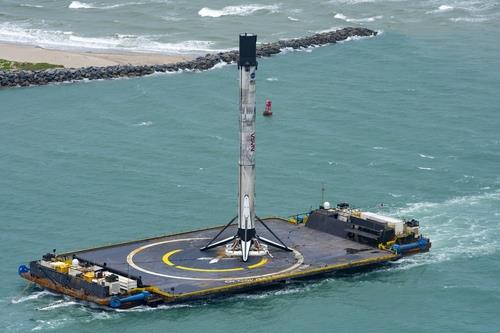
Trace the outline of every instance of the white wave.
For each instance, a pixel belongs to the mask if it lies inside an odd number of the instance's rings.
[[[174,22],[183,21],[184,19],[184,18],[176,16],[170,15],[164,15],[166,16],[162,16],[161,19],[165,21]]]
[[[370,17],[362,18],[350,18],[345,15],[341,13],[336,13],[334,16],[334,18],[342,20],[348,22],[360,23],[369,22],[374,22],[375,20],[379,20],[383,18],[383,16],[379,15]]]
[[[269,81],[274,82],[280,80],[276,77],[270,77],[265,79],[267,80],[265,81]]]
[[[463,209],[471,206],[475,206],[479,203],[483,203],[494,202],[500,201],[500,191],[496,191],[494,192],[486,192],[481,194],[468,196],[456,197],[447,200],[441,203],[425,202],[411,203],[407,204],[405,208],[401,208],[396,212],[400,215],[406,215],[419,213],[424,214],[428,214],[434,210],[439,210],[438,208],[442,207],[446,208],[454,206],[459,206]]]
[[[68,318],[60,318],[62,319],[42,320],[36,320],[37,326],[36,326],[31,330],[33,331],[50,330],[61,327],[65,322],[69,320]]]
[[[153,122],[149,121],[145,121],[143,122],[137,123],[133,126],[145,126],[147,127],[153,125]]]
[[[373,147],[372,148],[372,149],[377,150],[386,150],[387,148],[379,146],[375,146]]]
[[[301,21],[299,19],[289,16],[286,18],[291,21]]]
[[[68,8],[73,9],[85,9],[96,8],[93,5],[79,2],[80,1],[72,1],[68,7]]]
[[[44,291],[41,291],[35,292],[29,295],[16,298],[12,299],[11,302],[13,304],[24,303],[24,302],[33,300],[37,299],[41,297],[48,296],[53,296],[57,295],[48,291],[42,290]]]
[[[441,5],[438,7],[438,11],[442,12],[446,11],[450,11],[454,9],[454,7],[449,5]]]
[[[197,54],[211,52],[221,52],[226,50],[219,50],[212,48],[214,43],[210,41],[192,40],[171,43],[158,41],[159,36],[145,36],[123,35],[117,34],[112,36],[96,37],[79,36],[70,31],[44,30],[31,28],[28,24],[16,24],[5,22],[0,24],[0,41],[34,45],[49,48],[67,49],[72,50],[105,51],[111,50],[114,51],[152,53],[171,54]]]
[[[79,304],[75,301],[72,301],[61,300],[54,302],[46,306],[37,308],[37,310],[44,311],[46,311],[69,306],[77,305]]]
[[[159,305],[158,307],[152,308],[154,307],[144,306],[139,306],[128,309],[116,309],[113,311],[120,312],[146,312],[164,310],[168,310],[180,308],[188,308],[193,307],[193,305],[187,304],[177,304],[175,305]]]
[[[83,320],[83,322],[88,323],[92,322],[96,320],[105,320],[112,319],[116,318],[118,314],[114,312],[107,311],[103,311],[100,308],[96,310],[87,310],[87,311],[90,315],[89,317]],[[83,311],[87,309],[82,307]]]
[[[73,9],[112,9],[126,6],[139,5],[143,5],[147,3],[141,2],[131,2],[118,4],[101,6],[96,5],[92,3],[88,3],[77,1],[72,1],[68,7],[68,8]]]
[[[457,22],[478,23],[485,22],[489,20],[489,18],[485,17],[458,17],[456,18],[450,18],[450,21]]]
[[[27,4],[20,4],[19,6],[23,7],[38,8],[43,8],[45,7],[41,5]]]
[[[266,11],[271,13],[275,13],[279,11],[279,5],[271,5],[251,4],[246,5],[234,6],[227,6],[219,10],[215,9],[211,9],[207,7],[203,7],[203,8],[199,10],[198,15],[204,17],[213,17],[215,18],[223,16],[247,16],[259,11]]]
[[[312,46],[297,48],[288,47],[282,48],[280,49],[280,53],[278,54],[286,54],[292,52],[305,52],[310,53],[315,48],[320,46],[310,45]]]
[[[434,159],[435,157],[430,155],[420,154],[418,155],[423,158]]]
[[[427,170],[428,171],[433,170],[433,168],[427,167],[420,167],[419,165],[418,169],[423,170]]]
[[[226,66],[231,65],[223,61],[221,61],[217,63],[211,68],[207,70],[213,70],[220,69]]]
[[[428,14],[442,13],[447,12],[453,11],[455,8],[453,6],[447,5],[441,5],[436,9],[425,12]]]
[[[336,13],[334,16],[334,18],[335,18],[347,21],[348,20],[347,16],[343,15],[345,14],[340,13]]]

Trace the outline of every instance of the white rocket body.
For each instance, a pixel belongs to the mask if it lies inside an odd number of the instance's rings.
[[[256,90],[255,80],[256,76],[257,63],[255,59],[255,51],[256,35],[240,35],[240,62],[238,63],[239,71],[240,101],[240,127],[240,147],[239,170],[239,193],[238,216],[238,236],[240,240],[243,261],[247,261],[249,252],[255,235],[255,163],[256,139],[255,129],[256,115],[256,102],[255,98]]]
[[[286,251],[292,251],[263,221],[256,216],[255,207],[255,187],[256,182],[255,167],[256,137],[256,102],[255,98],[256,90],[256,82],[255,84],[257,66],[256,53],[257,55],[256,45],[257,35],[244,33],[239,35],[239,59],[238,63],[240,96],[239,119],[240,148],[239,167],[238,208],[238,215],[229,222],[207,245],[199,250],[203,251],[226,244],[226,256],[241,255],[243,262],[247,261],[250,254],[258,256],[268,255],[267,244]],[[256,234],[255,225],[257,219],[279,243],[260,236]],[[221,234],[233,223],[236,218],[238,223],[238,229],[236,235],[216,241]]]

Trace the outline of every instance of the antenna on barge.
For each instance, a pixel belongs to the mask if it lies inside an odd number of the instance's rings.
[[[238,215],[229,222],[201,251],[206,250],[229,243],[226,247],[226,255],[240,255],[245,263],[250,255],[264,255],[268,253],[266,244],[285,250],[292,251],[279,238],[255,213],[255,162],[256,140],[255,130],[256,118],[256,103],[255,99],[256,85],[256,72],[258,64],[256,58],[256,35],[244,33],[239,35],[239,59],[238,63],[240,95],[240,114],[239,123],[240,145],[239,172],[239,192]],[[280,243],[275,242],[258,235],[255,228],[256,221],[260,222]],[[217,241],[216,240],[236,219],[238,223],[238,229],[236,235]]]

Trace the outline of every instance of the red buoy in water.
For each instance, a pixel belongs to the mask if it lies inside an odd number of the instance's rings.
[[[271,116],[273,114],[272,111],[272,101],[268,99],[267,99],[265,103],[265,109],[263,113],[264,116]]]

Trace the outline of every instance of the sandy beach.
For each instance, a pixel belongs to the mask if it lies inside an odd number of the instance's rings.
[[[38,63],[42,62],[52,64],[61,65],[67,68],[74,68],[94,66],[102,66],[123,65],[127,64],[136,65],[149,65],[173,63],[190,59],[189,57],[183,56],[175,56],[156,54],[128,53],[98,53],[47,49],[35,46],[0,43],[0,59],[22,62]]]

